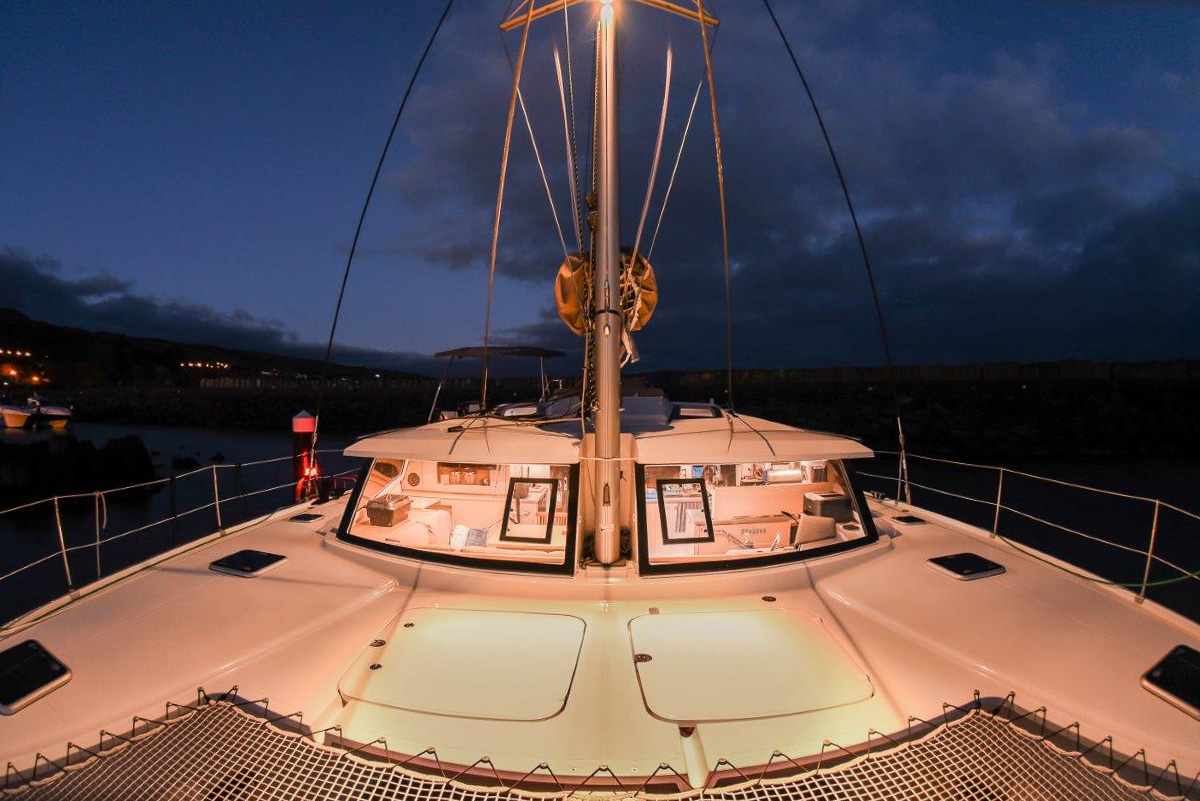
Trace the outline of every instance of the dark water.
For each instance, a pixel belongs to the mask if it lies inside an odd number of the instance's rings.
[[[157,465],[165,470],[174,456],[191,456],[207,465],[211,456],[221,453],[229,463],[248,462],[290,455],[292,444],[290,431],[285,424],[277,430],[223,429],[72,422],[67,433],[82,439],[91,439],[98,447],[110,439],[134,433],[142,439]],[[48,429],[20,430],[0,428],[0,441],[19,443],[50,438],[63,435]],[[320,448],[344,448],[353,439],[343,434],[322,434]]]
[[[7,620],[67,592],[67,569],[75,588],[214,531],[218,528],[218,509],[213,505],[215,493],[220,492],[220,524],[226,528],[293,503],[291,435],[287,429],[264,431],[78,423],[71,426],[71,434],[101,446],[107,440],[132,433],[142,437],[161,478],[174,479],[151,486],[104,493],[102,503],[92,496],[60,499],[58,506],[65,544],[70,551],[66,566],[60,556],[54,505],[46,502],[17,512],[0,515],[0,576],[46,556],[44,562],[0,582],[0,619]],[[333,452],[319,455],[323,475],[354,469],[356,461]],[[47,431],[15,431],[5,429],[0,431],[4,442],[26,442],[62,435]],[[343,434],[323,437],[319,448],[341,451],[352,439]],[[172,461],[186,456],[200,463],[200,468],[172,468]],[[213,457],[220,459],[214,488]],[[103,542],[97,561],[97,528]],[[52,495],[59,488],[46,487],[46,495]],[[253,463],[279,459],[266,464]]]
[[[212,458],[219,454],[227,466],[217,468],[221,521],[226,528],[290,503],[294,494],[290,486],[244,498],[236,497],[291,481],[290,459],[253,466],[258,461],[291,455],[291,433],[287,430],[241,430],[75,423],[71,433],[96,444],[131,433],[142,437],[162,478],[185,472],[170,467],[175,457],[191,457],[203,465],[200,471],[154,487],[106,494],[100,535],[106,539],[145,525],[144,530],[104,543],[96,569],[96,500],[91,496],[59,502],[66,547],[78,549],[69,554],[69,566],[75,587],[216,530],[216,508],[187,512],[214,502]],[[1018,512],[1137,549],[1147,548],[1155,511],[1151,502],[1087,492],[1007,472],[1003,484],[1003,504],[1016,511],[1000,511],[999,534],[1054,555],[1114,582],[1141,585],[1146,557],[1069,534]],[[0,619],[6,620],[64,593],[66,570],[59,555],[53,505],[43,504],[14,514],[0,515],[0,576],[38,558],[50,557],[36,566],[0,583]],[[1200,513],[1200,459],[1111,460],[1008,462],[1006,468],[1164,501]],[[911,459],[910,474],[912,482],[978,499],[976,503],[913,486],[913,503],[991,530],[996,520],[997,472]],[[1200,521],[1160,505],[1154,553],[1189,570],[1200,569]],[[1200,581],[1189,579],[1149,587],[1148,597],[1200,622]],[[355,468],[355,461],[330,452],[320,457],[325,475]],[[895,460],[882,457],[860,470],[894,476]],[[27,441],[56,434],[0,430],[3,441]],[[1158,563],[1151,569],[1150,582],[1167,582],[1180,574]],[[863,478],[864,488],[895,494],[895,481]],[[353,438],[330,434],[319,447],[340,450]]]
[[[1125,459],[1073,461],[1004,462],[1005,472],[1002,486],[997,471],[910,459],[909,468],[912,487],[912,503],[990,530],[996,526],[1000,535],[1070,562],[1109,581],[1140,588],[1146,569],[1147,557],[1116,546],[1147,550],[1155,527],[1154,554],[1189,571],[1200,570],[1200,521],[1171,508],[1167,504],[1200,514],[1200,459]],[[1157,562],[1151,567],[1147,597],[1200,622],[1200,580],[1181,578],[1180,572]],[[1023,472],[1160,501],[1156,526],[1154,501],[1098,493],[1052,483],[1019,473]],[[895,496],[896,481],[863,478],[864,487]],[[881,458],[863,470],[895,476],[895,460]],[[1058,525],[1117,544],[1107,545],[1058,529]],[[947,491],[983,502],[970,501],[933,491]],[[995,502],[1000,492],[1003,507],[997,520]]]

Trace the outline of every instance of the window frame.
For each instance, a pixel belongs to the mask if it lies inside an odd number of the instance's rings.
[[[558,480],[552,477],[548,478],[510,477],[507,491],[501,528],[498,538],[500,541],[537,544],[549,544],[553,541],[554,519],[556,508],[558,485]],[[548,504],[546,531],[544,537],[532,537],[512,536],[508,535],[509,518],[515,493],[517,483],[538,484],[550,484],[550,496]]]
[[[658,500],[661,539],[663,546],[710,543],[715,541],[715,535],[706,485],[703,478],[657,478],[656,483],[656,489]],[[699,538],[693,537],[674,539],[669,539],[667,526],[665,496],[663,489],[664,484],[699,484],[703,510],[708,536]],[[642,495],[642,503],[645,504],[644,489]]]
[[[855,471],[849,460],[827,459],[826,461],[838,471],[845,483],[854,508],[859,514],[864,536],[856,540],[840,541],[830,545],[804,550],[779,551],[751,557],[706,559],[693,562],[654,564],[650,562],[648,545],[647,506],[645,495],[645,470],[648,465],[636,462],[634,466],[636,487],[638,568],[640,576],[654,576],[719,572],[766,568],[805,561],[861,548],[878,542],[879,534],[861,488],[855,478]],[[667,479],[668,483],[676,482],[676,479]],[[676,539],[672,544],[683,542]]]
[[[577,548],[579,463],[566,465],[569,469],[567,478],[569,495],[567,506],[568,524],[564,560],[556,563],[493,559],[449,553],[428,551],[395,544],[380,542],[352,534],[349,529],[355,512],[358,508],[372,467],[377,459],[390,457],[369,457],[360,471],[355,488],[348,500],[336,533],[337,541],[365,548],[374,552],[423,562],[500,572],[534,573],[570,576],[574,575],[578,558]],[[557,479],[551,478],[555,485],[554,489],[557,494]],[[508,511],[506,498],[505,513],[506,521]]]

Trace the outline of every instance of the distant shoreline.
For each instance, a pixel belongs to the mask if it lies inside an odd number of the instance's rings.
[[[912,451],[956,458],[1064,458],[1114,456],[1194,456],[1200,453],[1200,380],[1135,380],[939,381],[897,384],[908,444]],[[309,388],[218,389],[199,387],[93,387],[64,393],[75,406],[77,420],[92,422],[244,429],[286,429],[292,416],[303,408],[314,412],[316,392]],[[860,437],[873,448],[895,449],[895,415],[891,390],[886,383],[806,383],[789,380],[773,370],[743,374],[734,382],[737,411],[798,426]],[[425,423],[434,394],[432,384],[412,389],[331,389],[325,397],[324,429],[354,434]],[[657,373],[654,382],[674,400],[723,400],[725,374],[717,373]],[[497,402],[537,395],[535,381],[508,379],[489,392]],[[445,409],[478,397],[474,382],[455,382],[443,392],[438,406]],[[646,383],[635,376],[629,386]]]

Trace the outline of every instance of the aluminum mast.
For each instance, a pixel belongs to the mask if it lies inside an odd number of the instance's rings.
[[[624,323],[620,300],[621,263],[619,217],[618,118],[614,0],[599,0],[600,14],[597,30],[598,57],[595,86],[598,98],[595,128],[594,161],[595,222],[592,273],[591,335],[591,379],[595,385],[590,458],[585,458],[582,482],[591,488],[581,500],[582,530],[593,535],[593,556],[599,563],[609,565],[619,561],[622,517],[620,506],[620,424],[621,384],[620,369]],[[510,31],[589,0],[524,0],[501,24],[501,31]],[[695,0],[695,10],[672,0],[628,0],[695,21],[704,26],[717,26],[718,20],[703,11],[702,0]]]
[[[595,559],[603,564],[612,564],[620,558],[619,501],[620,455],[620,410],[621,398],[620,353],[623,324],[619,293],[620,259],[617,86],[616,81],[616,35],[612,0],[602,0],[598,33],[600,57],[597,77],[599,98],[597,128],[597,219],[593,301],[596,404],[592,419],[595,436],[595,458],[593,474],[596,519],[590,522],[594,527]]]

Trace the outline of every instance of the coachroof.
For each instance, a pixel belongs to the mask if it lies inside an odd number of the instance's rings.
[[[718,417],[673,419],[666,425],[640,429],[633,427],[624,431],[633,435],[634,452],[625,456],[643,464],[726,464],[755,462],[866,458],[874,455],[870,449],[853,439],[801,429],[753,417],[727,412]],[[419,427],[394,430],[363,438],[345,450],[351,456],[423,459],[483,463],[573,464],[580,461],[580,434],[578,420],[541,423],[534,420],[512,420],[493,417],[473,417],[442,421]]]

